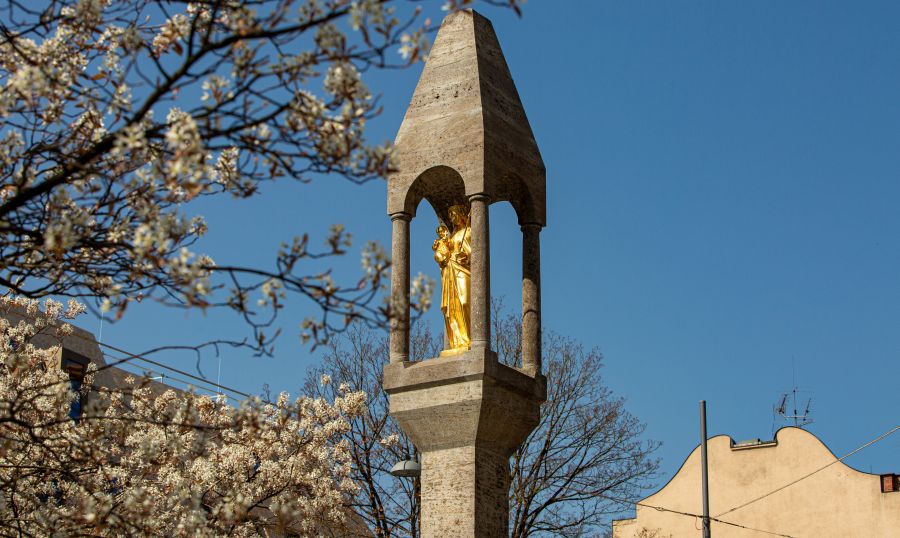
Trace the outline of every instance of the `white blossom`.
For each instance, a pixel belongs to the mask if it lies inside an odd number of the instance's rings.
[[[381,107],[365,83],[372,69],[403,66],[385,52],[402,46],[410,60],[424,56],[431,21],[397,16],[391,1],[355,0],[246,3],[237,1],[160,4],[145,0],[124,4],[107,0],[62,0],[9,19],[0,46],[0,219],[6,231],[0,243],[0,271],[10,276],[13,294],[94,297],[101,308],[121,317],[129,303],[147,298],[164,303],[203,308],[230,307],[246,319],[263,354],[272,351],[262,331],[291,295],[314,300],[323,319],[306,320],[300,336],[320,344],[349,320],[363,317],[374,323],[387,323],[388,310],[381,306],[389,263],[382,248],[367,245],[362,251],[363,275],[342,284],[311,260],[350,252],[350,234],[343,230],[332,231],[323,243],[302,234],[276,253],[275,269],[214,264],[196,247],[207,226],[198,218],[198,200],[225,193],[242,199],[258,195],[267,182],[290,179],[305,183],[323,175],[337,175],[358,183],[387,175],[395,166],[390,145],[369,142],[366,129]]]
[[[337,440],[350,429],[348,421],[366,409],[362,393],[347,392],[330,403],[320,398],[292,398],[282,393],[273,404],[251,399],[234,408],[224,404],[221,399],[170,390],[156,397],[145,379],[127,378],[118,391],[91,385],[98,374],[95,365],[88,369],[81,394],[71,391],[68,375],[59,368],[59,347],[39,347],[32,342],[39,336],[51,341],[74,336],[67,322],[84,311],[83,304],[10,298],[0,299],[0,332],[0,440],[0,504],[17,506],[17,513],[0,509],[0,527],[14,529],[17,524],[37,535],[148,536],[254,536],[268,533],[315,536],[323,525],[337,530],[347,518],[342,501],[357,488],[348,478],[350,467],[348,446]],[[73,400],[87,397],[78,423],[69,417]]]

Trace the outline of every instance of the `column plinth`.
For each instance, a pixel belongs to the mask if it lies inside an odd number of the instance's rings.
[[[540,407],[546,396],[546,380],[542,375],[532,376],[499,363],[495,353],[484,349],[473,349],[457,356],[411,363],[388,364],[384,371],[384,386],[390,397],[390,412],[411,439],[422,456],[421,495],[421,538],[498,538],[508,536],[508,517],[509,457],[539,423]]]

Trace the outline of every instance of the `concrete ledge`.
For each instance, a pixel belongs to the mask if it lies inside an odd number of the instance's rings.
[[[443,385],[478,380],[502,385],[509,389],[541,402],[546,401],[546,379],[543,375],[531,376],[518,369],[499,363],[496,353],[482,348],[470,350],[455,356],[430,359],[424,361],[395,363],[384,366],[384,390],[389,394],[393,394]]]

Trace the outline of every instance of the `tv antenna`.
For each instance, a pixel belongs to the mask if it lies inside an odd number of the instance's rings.
[[[812,397],[806,399],[804,404],[802,397],[798,398],[798,393],[804,393],[809,391],[803,391],[798,388],[796,381],[796,371],[794,359],[792,357],[792,371],[793,385],[790,391],[783,392],[777,404],[773,409],[773,434],[776,421],[786,422],[788,423],[793,422],[793,426],[801,428],[815,422],[810,416]]]

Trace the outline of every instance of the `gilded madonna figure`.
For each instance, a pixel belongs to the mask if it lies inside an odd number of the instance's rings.
[[[441,270],[441,309],[444,317],[448,346],[447,352],[456,353],[469,349],[471,345],[470,324],[470,266],[471,246],[470,242],[471,232],[468,207],[461,205],[456,205],[449,208],[449,220],[453,228],[452,233],[444,224],[437,228],[438,239],[433,242],[434,258]]]

